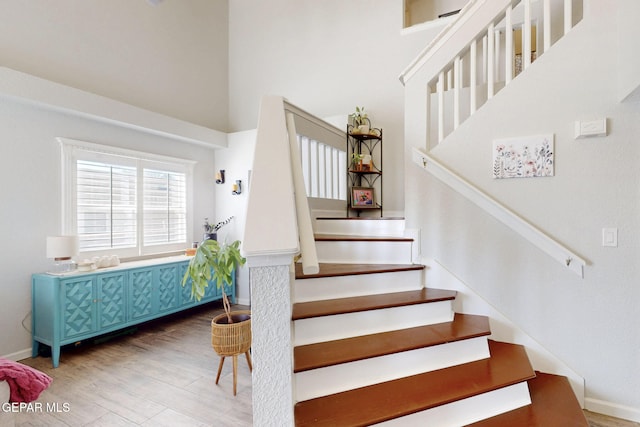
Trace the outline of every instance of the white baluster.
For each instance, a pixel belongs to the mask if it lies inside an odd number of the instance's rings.
[[[461,59],[459,55],[454,59],[453,77],[454,101],[454,129],[458,128],[460,121],[460,88],[462,79],[461,78]]]
[[[470,50],[470,63],[469,67],[470,79],[470,114],[475,113],[477,106],[477,95],[476,97],[477,83],[476,81],[477,77],[477,42],[475,39],[471,41]]]
[[[512,7],[513,6],[509,5],[506,10],[505,17],[505,85],[510,83],[513,77],[513,68],[514,56],[513,39],[512,16]]]
[[[427,151],[434,147],[431,146],[432,139],[431,135],[432,125],[432,120],[431,116],[432,112],[432,93],[433,93],[431,84],[427,84],[426,91],[426,139],[425,144],[426,142]]]
[[[501,46],[501,34],[499,30],[494,32],[494,45],[495,43],[494,52],[494,73],[495,73],[494,77],[495,81],[500,81],[500,68]]]
[[[565,0],[564,3],[564,33],[565,35],[571,30],[572,26],[572,0]]]
[[[493,98],[494,93],[494,42],[493,40],[494,36],[495,26],[493,22],[491,22],[488,28],[487,35],[487,46],[488,50],[487,55],[487,99]]]
[[[442,142],[444,138],[444,88],[445,80],[444,71],[441,71],[439,74],[437,86],[438,100],[438,143]]]
[[[487,40],[487,36],[485,35],[482,39],[482,45],[483,43],[482,50],[483,54],[482,59],[482,78],[481,83],[487,83],[487,59],[488,51],[487,47],[488,43]]]
[[[543,26],[544,30],[543,35],[543,52],[547,52],[550,47],[551,41],[551,15],[550,0],[544,0],[543,7]]]
[[[312,174],[313,179],[312,192],[312,197],[319,197],[319,187],[320,189],[319,180],[319,151],[318,142],[313,139],[311,144],[311,148]]]
[[[531,63],[531,7],[530,0],[523,0],[524,6],[524,13],[523,32],[522,41],[523,69],[526,69]]]

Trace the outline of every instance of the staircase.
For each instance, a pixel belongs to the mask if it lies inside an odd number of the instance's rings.
[[[346,219],[317,219],[315,230],[320,272],[306,276],[297,264],[293,308],[295,407],[295,425],[354,426],[377,424],[405,426],[589,426],[566,378],[534,371],[523,346],[491,340],[490,320],[484,316],[453,312],[456,291],[424,287],[424,266],[411,263],[414,255],[413,241],[404,237],[404,220]]]

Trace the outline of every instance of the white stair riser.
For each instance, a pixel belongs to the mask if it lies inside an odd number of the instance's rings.
[[[316,241],[316,249],[319,262],[328,263],[354,263],[377,264],[412,264],[412,241]]]
[[[294,281],[294,302],[306,302],[320,300],[389,293],[423,289],[423,270],[417,270],[405,271],[373,274],[332,277],[325,277],[310,279],[300,279]]]
[[[316,219],[314,226],[314,232],[320,234],[333,234],[371,236],[387,236],[402,237],[406,223],[403,219],[391,220],[383,220],[375,219],[369,220],[361,219],[357,220],[353,219],[349,220],[330,220]]]
[[[490,354],[486,336],[454,342],[367,359],[316,369],[295,374],[297,401],[301,401],[409,376],[470,362],[489,358]]]
[[[294,346],[303,345],[389,331],[452,321],[454,315],[451,301],[440,301],[438,302],[398,307],[335,315],[295,320],[294,325]]]
[[[458,427],[476,422],[531,404],[531,400],[527,382],[517,384],[468,398],[388,421],[375,425],[387,427],[427,426],[450,427]]]

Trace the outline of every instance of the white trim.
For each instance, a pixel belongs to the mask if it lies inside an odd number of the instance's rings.
[[[346,146],[346,135],[345,131],[324,120],[319,118],[304,110],[292,104],[285,100],[283,100],[284,110],[291,113],[320,127],[341,137],[345,142]]]
[[[635,408],[607,401],[591,398],[585,398],[585,406],[587,410],[598,413],[635,422],[640,422],[640,408]]]
[[[63,234],[77,234],[77,218],[75,193],[76,181],[76,175],[75,162],[78,152],[86,153],[87,157],[105,155],[122,159],[123,163],[130,163],[137,168],[139,186],[138,191],[138,203],[142,203],[142,187],[143,183],[142,174],[145,167],[156,164],[163,170],[185,174],[186,196],[186,231],[185,242],[163,244],[145,245],[143,237],[144,230],[142,226],[138,227],[136,239],[137,243],[135,247],[129,248],[85,251],[80,254],[83,258],[117,253],[121,258],[155,255],[183,249],[189,242],[193,241],[193,177],[196,161],[127,149],[61,137],[55,137],[61,148],[61,167],[60,171],[62,200],[61,207],[61,229]],[[143,225],[143,210],[139,205],[137,221],[137,225]]]
[[[219,131],[151,111],[91,93],[50,81],[5,67],[0,67],[0,98],[8,98],[49,110],[73,115],[79,117],[113,125],[213,149],[227,147],[227,135]]]
[[[552,238],[508,208],[451,170],[423,151],[417,148],[413,148],[412,158],[413,162],[442,181],[519,234],[560,263],[576,274],[583,278],[586,261],[563,245]]]

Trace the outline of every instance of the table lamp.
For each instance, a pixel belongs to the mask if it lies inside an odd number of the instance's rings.
[[[71,272],[76,269],[76,264],[72,259],[72,257],[78,254],[78,236],[48,236],[46,243],[46,254],[47,258],[53,259],[54,263],[50,272],[51,273],[62,273]]]

